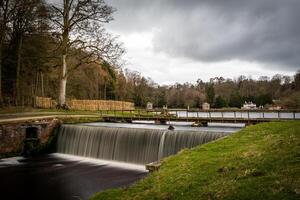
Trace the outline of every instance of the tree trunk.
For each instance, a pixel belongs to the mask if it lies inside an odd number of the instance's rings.
[[[104,100],[106,100],[107,96],[106,98],[106,81],[104,84],[104,92],[103,90],[104,94],[103,92],[104,96]]]
[[[44,97],[44,81],[43,72],[40,72],[41,80],[41,96]]]
[[[24,37],[20,36],[18,47],[17,56],[17,60],[16,77],[16,105],[17,107],[20,99],[21,94],[20,93],[21,89],[20,91],[20,79],[21,63],[21,52],[22,48],[23,38]]]
[[[3,44],[3,40],[1,36],[0,37],[0,107],[1,107],[3,103],[2,90],[2,56]]]
[[[66,55],[63,55],[62,58],[63,65],[62,66],[62,76],[60,82],[59,100],[59,106],[64,106],[66,103],[65,99],[66,95],[66,88],[67,78],[66,74],[67,72]]]
[[[70,4],[69,0],[64,0],[63,20],[63,24],[62,43],[62,72],[60,82],[59,99],[58,106],[64,108],[66,107],[66,94],[67,74],[67,59],[69,40],[69,20],[70,8]]]

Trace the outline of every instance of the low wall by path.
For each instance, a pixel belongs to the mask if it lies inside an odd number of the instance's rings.
[[[68,108],[74,110],[85,110],[89,111],[106,110],[134,110],[135,106],[134,107],[134,103],[130,102],[123,101],[105,100],[83,100],[71,99],[66,101]],[[36,107],[41,108],[55,108],[56,104],[55,101],[50,98],[46,97],[36,97],[35,102]]]
[[[47,120],[43,120],[32,122],[11,123],[7,124],[0,124],[0,157],[4,157],[6,155],[12,154],[19,155],[22,153],[24,146],[24,141],[29,137],[35,137],[36,133],[36,138],[39,144],[39,145],[43,145],[47,143],[50,137],[53,133],[55,128],[61,124],[61,121],[57,119],[51,119]],[[34,130],[33,136],[28,134],[33,130]]]
[[[104,110],[133,110],[134,108],[134,103],[121,101],[105,100],[68,100],[67,103],[68,107],[73,110],[87,110],[91,111]]]
[[[39,108],[54,108],[55,106],[55,104],[53,100],[49,97],[40,97],[36,96],[35,99],[35,106]]]

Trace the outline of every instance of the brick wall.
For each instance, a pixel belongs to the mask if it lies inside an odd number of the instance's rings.
[[[39,140],[40,144],[44,144],[48,142],[49,137],[53,132],[53,131],[61,122],[61,121],[57,119],[53,119],[51,120],[47,120],[32,122],[24,123],[2,124],[0,126],[0,155],[2,154],[17,153],[21,153],[23,149],[24,141],[26,138],[26,129],[29,127],[35,127],[37,130],[37,137]]]

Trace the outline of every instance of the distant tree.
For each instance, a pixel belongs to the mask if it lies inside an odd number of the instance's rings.
[[[121,68],[118,72],[117,70],[116,77],[116,99],[121,100],[125,100],[126,98],[126,88],[127,82],[126,78],[122,69]]]
[[[256,101],[256,97],[251,95],[247,96],[242,96],[241,100],[242,98],[242,102],[246,102],[244,101],[251,102],[255,102]]]
[[[272,98],[270,94],[260,94],[262,95],[258,95],[257,98],[256,96],[254,101],[257,105],[261,106],[265,106],[267,104],[272,104]]]
[[[297,91],[292,94],[283,98],[282,102],[282,106],[285,108],[295,109],[299,109],[300,107],[300,91]]]
[[[210,83],[207,84],[205,89],[207,102],[212,105],[214,104],[215,99],[214,84]]]
[[[298,70],[294,77],[294,82],[295,88],[296,90],[300,90],[300,70]]]
[[[153,104],[157,107],[161,108],[165,105],[167,105],[166,96],[166,89],[167,88],[163,87],[158,86],[154,95],[155,95],[154,100],[155,98],[155,104]]]
[[[227,103],[225,99],[224,99],[220,96],[218,96],[215,101],[214,107],[216,108],[220,108],[227,107]]]
[[[233,93],[230,95],[229,104],[230,107],[234,107],[241,108],[243,104],[243,100],[239,93],[235,92],[237,93]]]

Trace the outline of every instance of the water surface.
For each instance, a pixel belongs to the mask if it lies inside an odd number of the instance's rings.
[[[140,179],[147,175],[147,171],[137,168],[125,166],[121,167],[116,165],[105,162],[95,162],[92,160],[87,161],[84,159],[79,158],[75,159],[70,157],[60,156],[55,154],[51,154],[46,156],[26,159],[20,158],[13,158],[0,160],[0,189],[1,199],[18,200],[22,199],[35,200],[70,200],[87,199],[96,192],[110,188],[125,187],[130,185]]]

